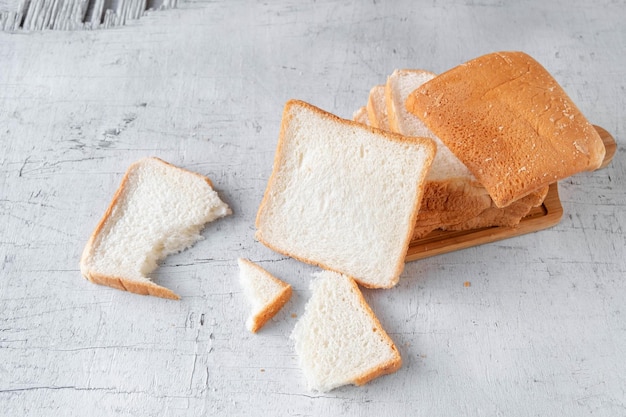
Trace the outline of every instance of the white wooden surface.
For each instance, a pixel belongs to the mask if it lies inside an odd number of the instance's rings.
[[[173,416],[229,415],[625,416],[626,412],[626,197],[623,140],[626,124],[626,3],[622,1],[491,1],[301,2],[295,0],[266,2],[191,2],[112,30],[70,32],[0,33],[0,414],[8,416],[88,415]],[[347,118],[365,102],[370,87],[383,81],[394,68],[422,68],[441,71],[481,54],[504,49],[525,50],[547,66],[591,121],[608,129],[618,140],[618,153],[608,169],[563,180],[559,188],[565,214],[560,224],[549,230],[407,264],[397,288],[365,291],[365,295],[399,348],[405,364],[396,374],[380,378],[363,387],[344,387],[325,394],[307,392],[288,336],[309,295],[308,281],[315,268],[278,255],[253,240],[253,220],[271,169],[283,103],[297,97]],[[212,224],[203,232],[206,238],[190,250],[166,259],[153,278],[183,296],[178,302],[130,294],[89,283],[80,277],[78,262],[82,248],[107,205],[129,163],[149,154],[209,176],[236,214]],[[256,336],[243,327],[248,311],[237,281],[236,257],[247,256],[294,286],[294,297],[282,312]]]

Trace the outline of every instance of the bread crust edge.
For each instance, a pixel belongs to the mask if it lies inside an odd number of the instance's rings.
[[[348,276],[350,284],[352,285],[358,296],[360,304],[372,321],[377,333],[378,333],[384,336],[384,340],[394,353],[394,358],[391,360],[378,365],[364,373],[354,378],[352,382],[354,384],[360,386],[378,377],[393,373],[400,369],[402,365],[402,358],[395,344],[380,322],[374,312],[365,299],[356,281],[352,278]]]
[[[291,285],[279,279],[258,265],[245,258],[238,258],[243,262],[259,271],[281,286],[282,290],[270,302],[266,304],[263,310],[253,316],[251,326],[249,329],[252,333],[256,333],[271,319],[279,312],[290,299],[293,293]]]

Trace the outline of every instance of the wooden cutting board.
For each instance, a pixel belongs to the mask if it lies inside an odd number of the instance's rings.
[[[407,252],[406,261],[412,261],[429,257],[486,243],[497,241],[548,228],[557,224],[561,219],[563,212],[558,193],[558,183],[550,184],[548,193],[542,205],[533,209],[528,215],[524,217],[516,227],[491,227],[461,231],[449,231],[435,230],[428,235],[420,239],[413,240],[410,244]],[[595,126],[605,145],[606,155],[600,169],[606,167],[612,159],[616,151],[616,142],[609,132],[599,126]]]

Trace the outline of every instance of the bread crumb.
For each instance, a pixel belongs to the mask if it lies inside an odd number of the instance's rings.
[[[291,313],[291,318],[297,318],[297,314],[295,313]]]
[[[470,281],[466,281],[463,283],[464,287],[469,287],[471,286],[471,282]]]
[[[265,372],[265,370],[266,369],[262,368],[261,367],[260,372],[264,373],[262,372]]]

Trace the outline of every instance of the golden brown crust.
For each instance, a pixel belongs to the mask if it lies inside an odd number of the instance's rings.
[[[425,185],[425,190],[416,225],[426,225],[430,224],[434,221],[440,224],[446,224],[459,222],[464,219],[471,218],[490,206],[492,201],[484,188],[480,186],[476,186],[463,179],[456,179],[452,178],[445,181],[427,181]]]
[[[126,191],[130,177],[137,167],[147,159],[154,160],[179,170],[191,173],[206,181],[208,185],[212,187],[212,183],[210,179],[195,172],[189,171],[171,164],[156,157],[150,157],[132,163],[126,171],[119,186],[115,192],[113,197],[103,216],[100,220],[90,237],[81,256],[80,265],[82,276],[94,283],[143,295],[151,295],[163,298],[178,300],[180,297],[172,291],[164,287],[162,287],[150,281],[141,281],[131,280],[123,277],[111,276],[100,274],[89,269],[89,259],[92,255],[97,245],[96,242],[103,228],[112,216],[113,212],[118,204],[121,198]]]
[[[434,230],[440,229],[472,219],[491,206],[492,200],[481,186],[481,190],[470,188],[475,186],[463,180],[451,179],[447,181],[426,181],[424,194],[413,232],[412,240],[419,239],[427,235]]]
[[[528,214],[533,207],[532,202],[533,198],[527,198],[528,196],[512,203],[506,207],[500,208],[494,205],[486,209],[478,215],[459,224],[447,225],[441,229],[451,231],[461,231],[495,226],[502,227],[513,227],[519,224],[522,218]]]
[[[477,216],[462,223],[448,226],[443,229],[458,231],[475,229],[494,226],[503,227],[512,227],[517,226],[526,215],[534,208],[542,204],[547,194],[549,186],[547,186],[542,189],[532,193],[515,201],[504,208],[499,208],[493,202],[492,206],[485,210]]]
[[[533,207],[537,207],[541,205],[544,201],[548,193],[550,185],[547,185],[531,193],[527,196],[524,198],[528,198],[528,200],[532,206]]]
[[[604,146],[598,134],[555,80],[538,62],[523,52],[501,52],[482,56],[441,74],[414,91],[407,100],[407,109],[422,120],[470,170],[487,189],[498,207],[504,207],[516,200],[553,182],[579,172],[596,168],[603,162]]]
[[[400,356],[398,354],[397,359],[395,359],[379,366],[373,370],[357,378],[353,382],[354,384],[359,386],[364,384],[378,377],[389,374],[393,373],[400,369],[402,365],[402,361]],[[395,349],[395,346],[392,347]]]
[[[351,120],[344,119],[303,101],[293,99],[288,101],[284,107],[276,153],[271,174],[256,216],[255,225],[257,229],[255,235],[256,239],[271,249],[305,263],[319,266],[326,269],[341,273],[346,271],[339,271],[320,262],[299,256],[288,251],[277,247],[264,239],[261,221],[269,201],[271,192],[277,180],[278,171],[284,157],[284,143],[286,139],[286,130],[293,115],[291,111],[293,107],[299,106],[307,108],[323,116],[336,122],[354,126],[385,137],[396,142],[418,144],[427,149],[427,155],[425,166],[430,167],[433,161],[436,150],[436,146],[431,139],[425,138],[409,137],[370,126],[364,125]],[[354,277],[363,287],[374,288],[390,288],[396,285],[404,268],[404,257],[399,257],[394,268],[393,279],[386,285],[378,285],[366,282],[363,277]],[[410,224],[414,224],[417,217],[424,189],[426,171],[422,180],[415,178],[419,185],[417,197],[410,218]],[[407,252],[413,234],[413,229],[409,227],[402,245],[402,254]]]
[[[477,213],[467,217],[462,210],[458,212],[443,213],[438,210],[429,211],[422,208],[420,211],[413,234],[413,240],[421,239],[436,229],[451,231],[461,231],[496,226],[513,227],[519,224],[522,218],[528,214],[533,207],[537,207],[541,205],[547,195],[549,187],[547,186],[518,200],[503,208],[497,207],[493,201],[489,198],[490,206]],[[456,222],[451,221],[456,217],[462,220]],[[446,223],[443,219],[449,220]]]
[[[91,272],[87,272],[86,278],[90,281],[96,284],[107,286],[117,289],[143,295],[149,295],[169,299],[178,300],[181,298],[172,291],[164,287],[158,285],[150,281],[143,281],[129,280],[123,277],[109,276]]]
[[[431,225],[429,226],[417,226],[414,230],[412,236],[412,240],[416,240],[421,239],[425,237],[430,233],[439,228],[439,226]]]

